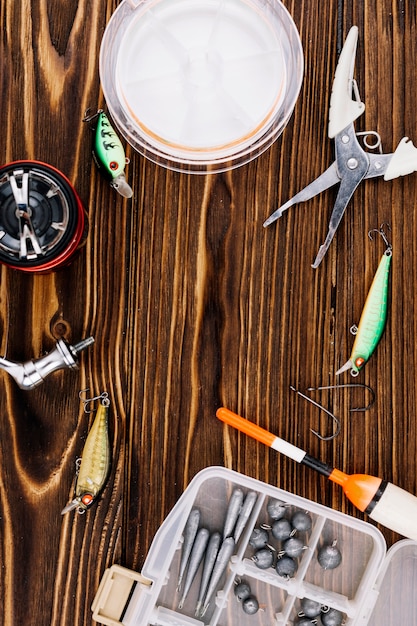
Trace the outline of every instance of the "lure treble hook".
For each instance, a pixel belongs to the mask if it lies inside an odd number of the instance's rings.
[[[90,398],[83,398],[81,395],[89,391],[89,387],[85,389],[80,391],[78,395],[80,400],[83,404],[84,412],[88,414],[94,412],[86,407],[91,403],[97,400],[101,400],[101,404],[106,407],[110,405],[110,401],[108,397],[108,392],[103,392],[97,396]]]
[[[380,227],[379,229],[375,228],[368,231],[368,236],[371,241],[373,240],[373,236],[372,233],[376,233],[380,235],[384,242],[386,246],[386,249],[385,254],[391,256],[392,252],[392,244],[390,243],[384,230],[384,226],[386,226],[390,232],[391,228],[389,223],[383,223]]]

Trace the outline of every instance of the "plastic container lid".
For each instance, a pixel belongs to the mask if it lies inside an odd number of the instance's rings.
[[[131,145],[149,159],[171,169],[192,172],[220,171],[242,165],[259,155],[281,134],[291,115],[301,86],[303,74],[303,54],[300,39],[292,18],[280,1],[271,0],[124,0],[112,16],[103,37],[100,54],[100,74],[104,93],[110,113],[117,127]]]
[[[408,539],[397,542],[388,550],[384,565],[380,572],[376,586],[378,593],[375,607],[368,622],[368,626],[393,626],[394,624],[409,625],[415,624],[417,620],[417,543]]]

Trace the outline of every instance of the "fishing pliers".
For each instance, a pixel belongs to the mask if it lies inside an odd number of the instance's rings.
[[[362,180],[381,176],[388,180],[417,171],[417,149],[406,136],[401,140],[394,153],[382,154],[380,135],[374,131],[355,133],[354,122],[365,110],[365,105],[361,101],[356,81],[353,77],[358,35],[358,26],[353,26],[349,32],[339,58],[335,74],[330,101],[328,136],[335,141],[335,160],[327,170],[274,212],[264,223],[265,228],[279,218],[288,208],[297,203],[306,201],[339,182],[339,189],[331,216],[327,235],[325,241],[320,247],[312,267],[317,269],[329,247],[352,195]],[[361,134],[364,138],[362,144],[369,149],[380,148],[380,153],[368,153],[362,147],[357,139]],[[371,145],[368,139],[369,135],[376,137],[376,142]]]

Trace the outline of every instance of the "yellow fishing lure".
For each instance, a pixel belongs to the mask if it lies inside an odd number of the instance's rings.
[[[77,460],[77,477],[75,489],[74,499],[68,503],[61,513],[64,514],[72,510],[77,508],[79,513],[84,513],[95,501],[103,488],[109,472],[110,464],[110,449],[108,431],[108,415],[110,403],[107,392],[103,392],[99,397],[92,400],[100,399],[100,403],[92,426],[87,437],[83,451],[82,458]]]

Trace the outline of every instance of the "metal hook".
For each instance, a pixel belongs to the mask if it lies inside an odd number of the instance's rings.
[[[330,416],[336,425],[336,431],[331,435],[326,437],[321,435],[316,431],[314,429],[310,429],[312,433],[316,435],[320,439],[324,441],[332,440],[334,438],[340,433],[341,424],[339,419],[332,413],[320,404],[298,390],[294,387],[290,385],[290,389],[294,391],[303,398],[318,408],[323,411],[329,416]]]
[[[382,223],[379,229],[371,229],[368,233],[368,237],[372,242],[373,238],[372,233],[375,232],[379,234],[382,238],[386,246],[386,250],[385,253],[387,254],[391,254],[392,252],[392,244],[389,242],[383,227],[385,226],[388,227],[388,230],[391,231],[391,227],[390,227],[389,223]]]
[[[103,392],[99,395],[91,398],[82,398],[81,395],[86,392],[89,391],[89,387],[85,389],[80,391],[78,395],[79,395],[80,400],[83,402],[84,406],[84,411],[88,414],[93,412],[92,410],[88,410],[87,407],[88,404],[97,400],[101,400],[102,404],[105,406],[109,406],[110,402],[109,398],[108,397],[108,392]]]
[[[83,122],[90,122],[96,119],[103,111],[103,109],[99,109],[94,113],[90,113],[92,110],[90,106],[84,113]]]
[[[350,409],[350,412],[365,412],[374,404],[375,400],[375,393],[373,389],[369,386],[363,383],[347,383],[345,384],[341,384],[325,386],[313,387],[308,387],[306,391],[322,390],[342,388],[346,388],[361,387],[367,390],[371,395],[371,400],[367,406],[363,407],[355,407]]]

